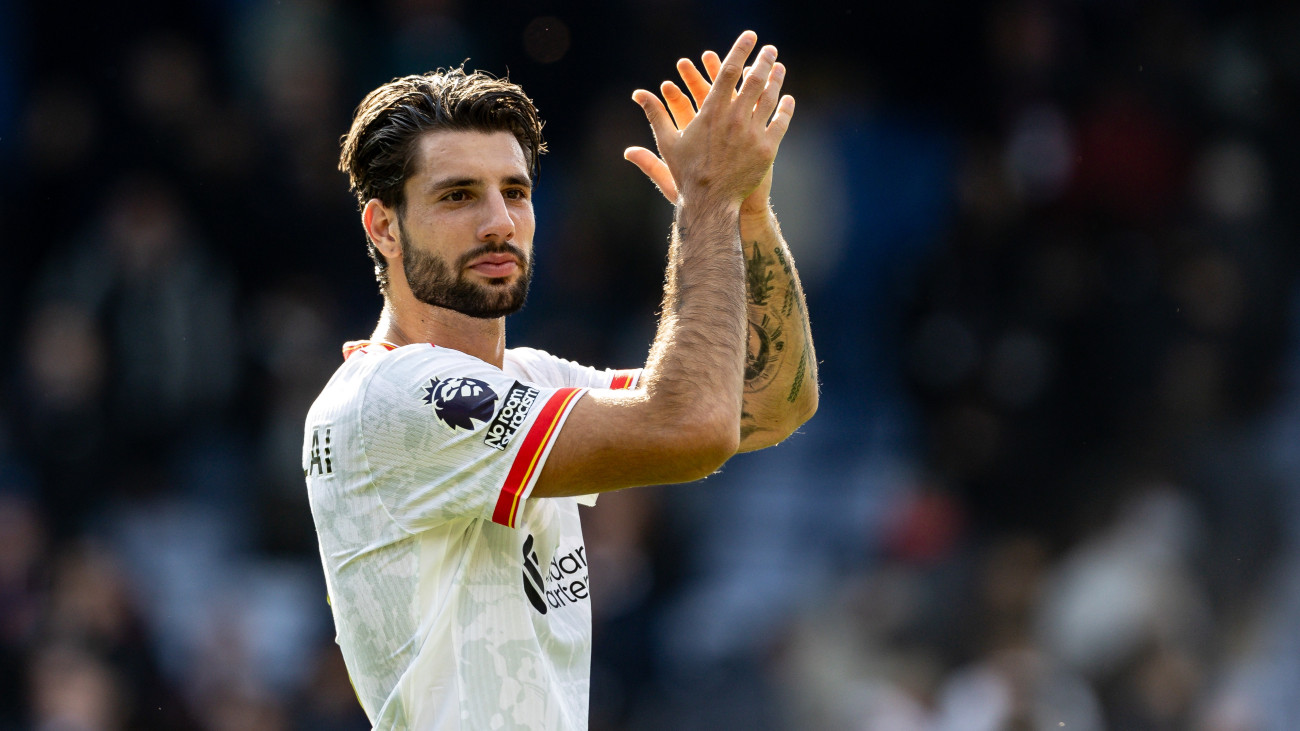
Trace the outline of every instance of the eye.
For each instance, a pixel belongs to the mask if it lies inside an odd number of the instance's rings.
[[[521,188],[512,188],[505,191],[504,196],[509,199],[514,200],[524,200],[528,198],[529,192],[527,189]]]
[[[453,190],[445,195],[443,199],[444,200],[452,202],[461,202],[467,200],[468,196],[467,192],[463,190]]]

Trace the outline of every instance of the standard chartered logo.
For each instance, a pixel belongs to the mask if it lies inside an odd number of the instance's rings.
[[[534,547],[534,537],[529,533],[523,544],[523,584],[525,593],[533,607],[541,614],[546,614],[549,609],[558,609],[570,604],[589,599],[587,563],[585,556],[585,547],[581,545],[570,551],[552,559],[547,574],[543,577]]]
[[[525,593],[535,609],[542,614],[546,614],[548,610],[547,604],[542,598],[545,588],[545,582],[539,570],[537,554],[533,549],[534,541],[534,536],[530,533],[526,538],[522,547],[524,572],[523,577],[523,585]]]

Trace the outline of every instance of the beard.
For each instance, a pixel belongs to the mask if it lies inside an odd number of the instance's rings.
[[[441,257],[409,245],[409,237],[401,230],[404,274],[415,299],[430,305],[452,310],[476,318],[491,319],[513,314],[523,307],[528,293],[532,268],[531,260],[522,250],[512,244],[503,242],[483,244],[461,255],[452,266]],[[488,279],[484,284],[465,277],[465,268],[473,259],[490,253],[508,253],[516,257],[519,263],[519,273],[512,284],[506,277]]]

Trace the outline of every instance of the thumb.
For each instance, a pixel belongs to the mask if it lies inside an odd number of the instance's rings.
[[[676,203],[678,192],[672,175],[666,163],[651,151],[642,147],[635,146],[625,149],[624,158],[635,165],[651,180],[670,203]]]
[[[678,131],[667,110],[657,96],[647,91],[639,89],[633,93],[633,99],[642,109],[645,114],[650,125],[657,144],[661,149],[678,136]]]

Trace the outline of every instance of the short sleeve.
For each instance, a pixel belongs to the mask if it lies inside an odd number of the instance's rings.
[[[582,365],[537,349],[523,347],[506,350],[506,366],[509,371],[529,380],[554,386],[560,385],[574,387],[619,390],[636,388],[643,369],[600,369]],[[596,494],[576,496],[576,500],[582,505],[593,506],[598,498]]]
[[[567,415],[586,388],[571,386],[544,386],[514,377],[478,359],[450,349],[427,346],[406,346],[390,353],[371,378],[362,401],[361,433],[372,485],[393,519],[404,529],[413,532],[432,525],[464,517],[483,518],[513,528]]]

